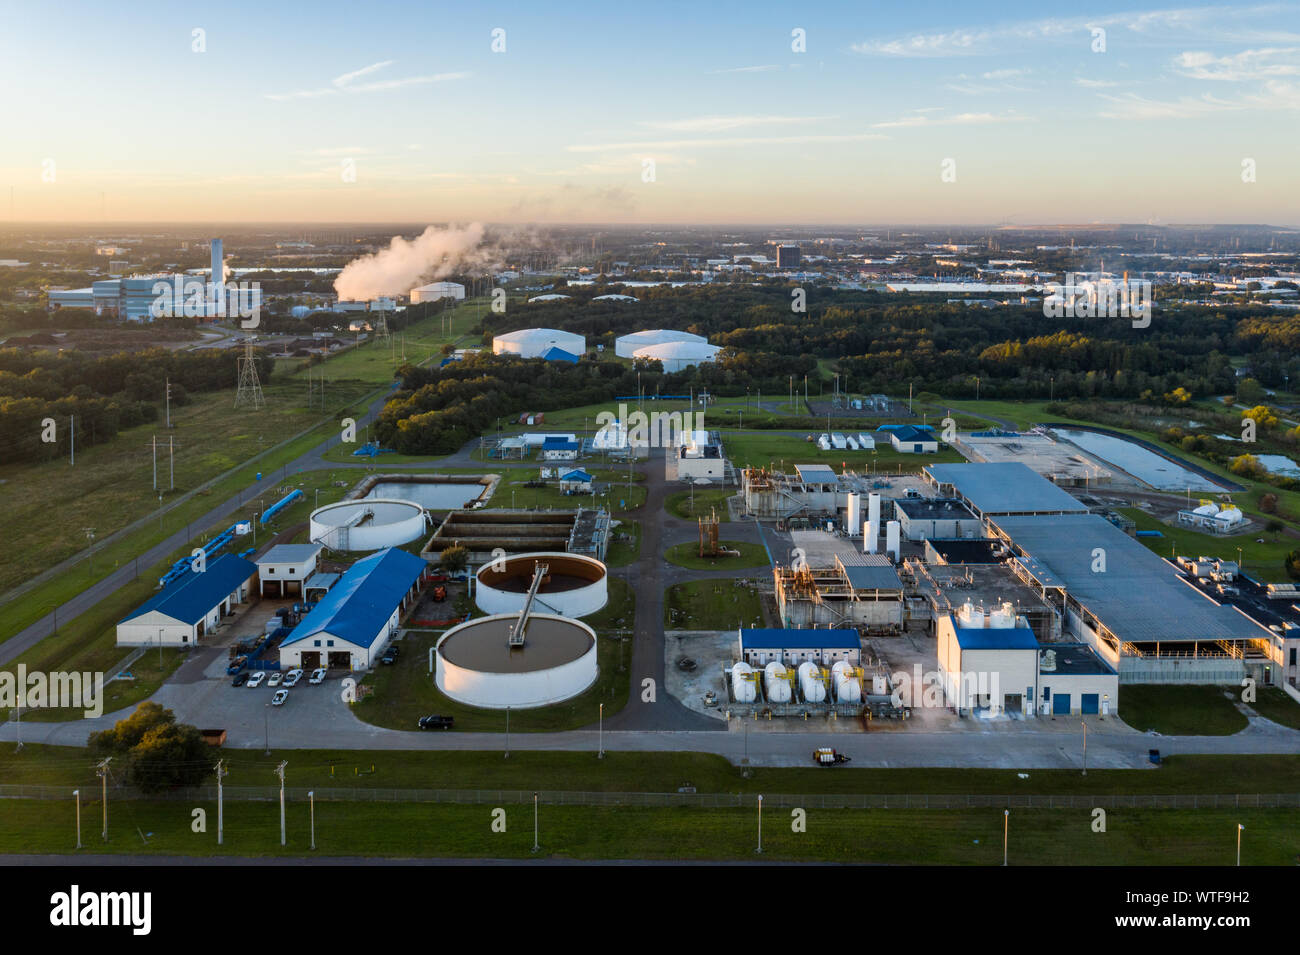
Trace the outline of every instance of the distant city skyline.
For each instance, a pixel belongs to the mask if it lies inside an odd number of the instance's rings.
[[[1220,223],[1300,224],[1300,6],[1286,2],[1181,6],[984,2],[961,7],[925,0],[885,11],[842,2],[798,8],[774,4],[500,5],[487,12],[459,5],[318,3],[295,11],[242,2],[185,8],[146,0],[127,11],[82,2],[52,10],[34,3],[5,2],[6,55],[0,58],[6,140],[0,160],[0,220],[7,222],[464,222],[682,225]]]

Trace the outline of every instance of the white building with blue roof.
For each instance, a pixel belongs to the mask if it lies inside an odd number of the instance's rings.
[[[396,548],[387,548],[354,563],[282,642],[279,649],[281,667],[309,669],[320,667],[355,670],[369,668],[398,629],[402,613],[416,600],[427,565],[423,559]]]
[[[219,627],[222,617],[234,614],[236,605],[249,601],[257,574],[257,564],[232,554],[227,554],[210,561],[202,572],[191,571],[161,590],[116,625],[116,643],[120,646],[194,646]]]
[[[855,666],[859,665],[861,657],[861,642],[857,629],[756,628],[739,630],[738,647],[740,659],[753,667],[762,667],[773,661],[794,667],[804,662],[813,662],[828,668],[838,661],[845,661]]]
[[[946,704],[965,714],[983,713],[991,716],[1032,713],[1038,685],[1039,642],[1025,618],[1016,614],[1013,605],[1008,603],[987,611],[968,602],[952,613],[940,616],[937,621],[938,662]]]

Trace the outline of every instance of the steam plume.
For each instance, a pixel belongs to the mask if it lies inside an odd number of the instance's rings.
[[[482,224],[474,223],[462,228],[452,226],[442,230],[430,225],[419,237],[409,241],[399,236],[393,238],[388,248],[359,258],[347,264],[335,280],[333,287],[341,300],[367,300],[379,296],[403,295],[418,285],[440,279],[460,269],[482,269],[490,266],[496,256],[482,247],[485,231]]]

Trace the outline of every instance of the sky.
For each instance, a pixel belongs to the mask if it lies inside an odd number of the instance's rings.
[[[397,222],[803,224],[1300,223],[1300,4],[1195,6],[1009,2],[791,3],[360,3],[59,3],[0,0],[0,129],[0,222]]]

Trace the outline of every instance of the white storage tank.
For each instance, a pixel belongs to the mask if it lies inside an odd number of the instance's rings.
[[[317,509],[310,515],[309,532],[310,540],[335,550],[350,551],[370,551],[399,546],[420,537],[427,527],[427,513],[419,504],[401,499],[368,498],[334,503]]]
[[[856,703],[861,701],[861,688],[852,665],[845,661],[837,661],[832,668],[832,681],[834,685],[836,702],[841,703]]]
[[[887,553],[896,563],[900,561],[901,557],[901,525],[899,521],[890,520],[886,525],[886,547]]]
[[[804,702],[811,703],[820,703],[824,701],[826,696],[826,689],[821,670],[815,663],[808,661],[799,665],[797,672],[801,692]]]
[[[519,613],[523,608],[537,564],[545,564],[548,569],[538,590],[534,610],[572,617],[581,617],[597,612],[606,605],[608,598],[606,566],[598,560],[581,555],[557,552],[541,552],[515,556],[485,564],[476,573],[475,599],[479,608],[488,614]]]
[[[560,330],[547,328],[529,328],[494,336],[493,342],[493,353],[499,355],[513,355],[524,358],[541,357],[554,347],[581,357],[585,353],[586,345],[584,336]]]
[[[879,674],[873,675],[873,694],[879,696],[888,695],[888,682],[886,676]]]
[[[747,703],[754,702],[756,695],[756,687],[753,668],[743,662],[738,662],[733,665],[731,672],[733,695],[737,703]]]
[[[769,703],[786,703],[791,701],[792,691],[785,666],[777,662],[771,662],[766,665],[764,672],[764,679],[765,693]]]
[[[596,633],[584,623],[561,616],[534,612],[529,615],[523,646],[510,646],[509,638],[519,614],[500,614],[474,619],[448,630],[436,644],[437,666],[435,680],[438,689],[457,702],[490,709],[539,707],[569,699],[585,691],[598,678]]]
[[[707,338],[694,334],[677,330],[653,329],[624,335],[615,339],[615,356],[623,358],[632,358],[638,349],[672,343],[707,344]],[[597,296],[596,299],[604,298],[608,296]]]
[[[861,518],[860,495],[851,491],[847,496],[846,525],[846,530],[849,536],[854,537],[860,532]]]

